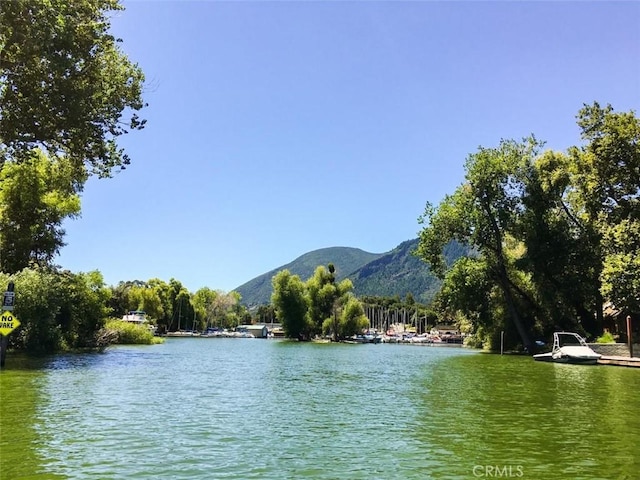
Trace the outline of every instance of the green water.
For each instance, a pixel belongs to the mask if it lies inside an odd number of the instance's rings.
[[[245,339],[169,339],[164,345],[114,348],[103,354],[67,355],[31,360],[10,354],[0,377],[0,479],[248,479],[252,478],[375,479],[430,479],[518,478],[537,479],[640,479],[640,370],[613,367],[560,365],[533,362],[530,358],[487,355],[463,349],[396,345],[321,345]]]

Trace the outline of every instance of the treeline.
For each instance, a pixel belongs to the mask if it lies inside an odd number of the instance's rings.
[[[228,293],[220,290],[213,290],[207,287],[201,288],[192,294],[178,280],[172,279],[168,282],[156,278],[145,281],[133,281],[121,282],[116,286],[110,288],[111,296],[107,303],[110,311],[124,314],[131,310],[140,310],[144,311],[160,333],[179,330],[198,331],[203,331],[211,327],[215,327],[231,329],[241,324],[252,323],[252,317],[245,306],[240,303],[241,298],[240,294],[234,291]]]
[[[178,280],[172,279],[168,282],[157,279],[121,282],[116,286],[106,286],[100,272],[74,273],[54,268],[28,267],[12,275],[0,273],[0,285],[7,286],[10,281],[14,283],[16,297],[14,314],[22,323],[9,337],[9,347],[31,353],[50,353],[60,351],[103,348],[111,341],[117,341],[109,327],[109,320],[119,319],[130,310],[144,310],[151,324],[157,325],[157,332],[181,330],[203,331],[208,327],[233,328],[242,323],[251,323],[253,319],[245,307],[240,304],[240,294],[206,288],[190,293]]]
[[[601,334],[604,328],[603,305],[608,302],[626,314],[637,315],[640,310],[640,124],[634,112],[616,113],[611,106],[602,107],[596,102],[581,109],[577,117],[583,143],[564,152],[544,151],[544,143],[531,136],[520,141],[503,140],[494,148],[482,148],[467,157],[465,181],[436,207],[428,204],[421,220],[422,225],[417,253],[444,282],[433,306],[445,315],[466,324],[483,345],[496,348],[502,330],[510,346],[533,350],[535,339],[547,339],[553,330],[575,330],[591,338]],[[442,249],[451,239],[472,246],[477,254],[459,259],[449,269],[443,264]]]

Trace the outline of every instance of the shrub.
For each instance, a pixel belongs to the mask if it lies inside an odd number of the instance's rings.
[[[155,337],[151,331],[144,325],[137,325],[132,323],[114,319],[112,319],[106,323],[106,330],[116,332],[117,336],[115,343],[120,344],[145,344],[150,345],[164,342],[161,338]]]
[[[608,332],[604,332],[601,336],[596,339],[596,343],[615,343],[615,339],[611,333],[607,331]]]

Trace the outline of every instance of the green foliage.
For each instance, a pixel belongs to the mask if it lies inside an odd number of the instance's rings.
[[[368,318],[364,314],[363,306],[355,297],[349,296],[344,305],[340,317],[339,324],[338,337],[342,339],[361,333],[370,326]]]
[[[12,347],[34,353],[49,353],[62,350],[96,347],[97,332],[102,328],[106,314],[105,304],[110,292],[105,288],[101,274],[97,272],[75,274],[47,269],[39,269],[27,268],[10,277],[5,274],[0,274],[0,282],[6,283],[11,279],[15,284],[16,299],[14,313],[21,323],[20,327],[9,336]]]
[[[313,275],[305,284],[306,294],[309,302],[308,317],[315,331],[321,331],[322,327],[324,321],[333,315],[336,302],[339,296],[338,288],[335,282],[335,275],[323,266],[318,266]]]
[[[0,10],[0,103],[2,110],[0,117],[0,164],[10,160],[19,163],[36,147],[40,147],[54,157],[65,157],[71,161],[79,175],[84,175],[85,165],[90,172],[103,176],[109,176],[113,168],[126,166],[130,160],[117,145],[116,139],[129,131],[143,128],[144,124],[135,113],[145,106],[141,98],[144,75],[138,66],[130,62],[118,46],[119,40],[110,35],[110,12],[124,9],[117,0],[53,0],[45,1],[13,0],[3,3]]]
[[[152,287],[148,284],[143,285],[145,286],[133,286],[129,289],[128,296],[128,310],[141,310],[145,312],[148,318],[152,319],[156,319],[164,317],[164,311],[160,294],[160,289]]]
[[[502,141],[496,149],[483,148],[468,157],[466,165],[466,182],[436,208],[428,204],[420,221],[426,226],[421,233],[418,253],[445,282],[436,303],[447,314],[462,315],[470,325],[470,331],[487,345],[495,346],[497,333],[504,330],[508,342],[515,342],[515,331],[525,346],[530,346],[531,335],[546,336],[553,330],[568,329],[594,334],[601,329],[603,296],[620,308],[632,312],[640,312],[640,262],[638,253],[640,246],[640,123],[633,112],[616,114],[610,106],[603,108],[596,103],[583,108],[577,116],[585,146],[570,148],[567,154],[552,152],[538,153],[542,144],[532,137],[521,142]],[[473,246],[478,254],[477,260],[461,259],[449,271],[442,257],[443,246],[452,239]]]
[[[623,219],[620,223],[610,226],[604,231],[603,246],[607,254],[603,262],[602,281],[602,292],[605,297],[612,300],[614,304],[633,312],[640,312],[640,220]]]
[[[640,121],[634,112],[614,112],[610,104],[603,108],[597,103],[583,107],[578,116],[578,122],[585,145],[570,149],[569,154],[572,161],[574,190],[573,197],[576,212],[593,233],[593,240],[590,246],[599,263],[597,269],[601,282],[601,293],[619,308],[632,312],[640,312],[640,263],[638,254],[640,247]]]
[[[204,287],[192,294],[177,279],[171,279],[168,283],[156,278],[145,282],[137,280],[133,281],[120,282],[117,286],[111,288],[111,296],[107,303],[114,314],[123,314],[129,310],[142,310],[146,312],[149,319],[157,326],[160,333],[178,330],[191,330],[202,331],[209,327],[215,326],[226,328],[232,328],[241,323],[249,323],[251,319],[244,306],[240,305],[240,294],[236,292],[225,292]]]
[[[77,217],[80,212],[80,201],[77,191],[79,187],[73,175],[71,164],[64,159],[50,159],[41,151],[36,149],[29,152],[22,163],[0,163],[0,271],[15,273],[32,264],[42,266],[49,265],[64,244],[63,239],[65,232],[61,225],[65,219]]]
[[[596,339],[596,343],[615,343],[615,339],[611,333],[607,331],[608,332],[605,332],[600,336]]]
[[[318,266],[315,270],[313,275],[305,283],[296,275],[292,275],[288,270],[284,270],[273,276],[273,290],[272,301],[278,320],[282,323],[285,334],[288,338],[308,339],[321,333],[333,333],[334,341],[342,337],[342,326],[346,322],[350,327],[361,324],[362,317],[366,320],[361,303],[350,294],[354,286],[348,278],[336,284],[333,265],[329,263],[328,267]],[[349,315],[345,317],[345,310],[348,306]]]
[[[273,286],[272,303],[275,309],[276,317],[281,324],[285,334],[288,338],[309,339],[312,326],[307,320],[307,312],[309,307],[307,297],[305,294],[305,286],[299,276],[293,275],[287,270],[283,270],[274,276],[272,280]]]
[[[164,342],[161,338],[155,337],[148,327],[115,319],[112,319],[106,323],[105,329],[117,333],[115,344],[131,344],[150,345]]]
[[[574,185],[579,195],[580,205],[584,208],[584,212],[591,220],[602,219],[608,224],[616,224],[627,218],[638,218],[640,194],[638,187],[640,183],[640,121],[633,112],[614,112],[611,106],[602,107],[595,101],[592,105],[585,105],[578,114],[578,124],[581,130],[582,139],[586,141],[585,146],[570,148],[569,154],[573,161]]]
[[[489,276],[501,292],[505,306],[523,344],[528,348],[533,346],[529,336],[534,322],[525,316],[521,307],[522,302],[530,301],[530,293],[523,289],[517,274],[513,273],[518,245],[514,240],[519,233],[518,224],[519,217],[524,208],[523,202],[524,180],[529,175],[533,161],[541,145],[533,136],[520,141],[502,140],[497,148],[479,148],[478,152],[469,155],[465,164],[466,182],[457,189],[454,194],[446,196],[437,209],[428,204],[420,220],[425,226],[421,233],[417,254],[431,265],[435,273],[444,279],[446,268],[442,254],[445,245],[452,240],[477,248]]]

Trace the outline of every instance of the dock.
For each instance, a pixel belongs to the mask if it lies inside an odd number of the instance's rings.
[[[640,368],[640,358],[636,357],[614,356],[603,356],[597,361],[598,365],[611,365],[620,366],[633,367]]]

